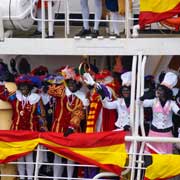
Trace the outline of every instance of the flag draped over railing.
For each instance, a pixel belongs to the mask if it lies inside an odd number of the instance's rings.
[[[13,161],[31,152],[36,148],[38,144],[42,144],[50,150],[62,156],[73,160],[82,164],[86,164],[95,165],[103,169],[120,175],[121,171],[124,167],[126,162],[127,156],[124,138],[126,133],[122,132],[114,132],[90,133],[86,134],[82,133],[76,133],[72,134],[65,138],[62,133],[43,132],[43,133],[36,132],[22,131],[0,131],[0,163],[6,163],[10,161]]]
[[[180,168],[179,164],[180,160],[180,155],[170,154],[152,154],[152,164],[147,167],[145,174],[145,180],[166,180],[172,177],[176,176],[180,174]]]
[[[161,21],[174,16],[180,14],[180,0],[140,0],[140,9],[139,24],[141,28],[144,28],[146,24],[150,24],[152,23]]]

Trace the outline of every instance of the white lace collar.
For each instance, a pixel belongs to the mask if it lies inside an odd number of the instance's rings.
[[[88,106],[88,98],[87,100],[86,95],[83,91],[79,90],[75,91],[77,92],[71,92],[68,87],[66,87],[65,92],[66,96],[69,97],[71,95],[73,95],[79,98],[82,102],[84,106]]]
[[[32,93],[26,97],[27,96],[23,96],[21,92],[18,90],[16,92],[16,98],[20,101],[24,101],[28,102],[32,105],[37,103],[40,99],[40,95],[39,95],[36,93]]]

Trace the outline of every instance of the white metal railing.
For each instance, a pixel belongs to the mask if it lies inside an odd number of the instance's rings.
[[[39,155],[42,155],[42,153],[47,152],[50,150],[42,149],[42,146],[38,146],[36,150],[33,152],[36,154],[36,158],[34,162],[10,162],[9,164],[17,165],[20,164],[31,164],[35,166],[35,170],[33,175],[32,176],[35,180],[40,178],[45,179],[49,179],[53,178],[52,176],[42,175],[39,174],[39,170],[41,165],[47,165],[51,166],[55,165],[62,166],[67,166],[67,165],[67,164],[61,163],[61,164],[50,163],[50,162],[47,163],[39,161]],[[170,142],[175,143],[180,143],[180,139],[178,138],[168,138],[164,137],[159,138],[155,137],[132,136],[126,136],[125,139],[125,141],[130,142],[138,142],[136,143],[145,142],[162,142],[166,143]],[[134,178],[134,180],[142,180],[143,178],[142,174],[138,175],[138,173],[137,174],[136,176],[132,174],[133,170],[136,172],[140,172],[144,171],[146,168],[142,165],[144,162],[143,158],[140,160],[139,158],[137,162],[135,159],[136,164],[134,165],[132,164],[124,167],[127,169],[131,170],[126,172],[129,173],[130,179],[128,178],[127,180]],[[107,172],[101,172],[92,178],[93,179],[100,179],[104,177],[106,177],[105,179],[107,180],[109,176],[110,177],[124,177],[125,174],[117,175],[113,173]],[[26,177],[30,178],[30,176],[24,175],[24,176],[16,174],[2,174],[1,172],[0,177],[11,177],[24,178],[22,177],[28,178]],[[143,153],[138,153],[140,152],[134,153],[136,152],[129,152],[129,157],[133,157],[134,156],[136,157],[141,156],[143,157],[149,154]],[[78,168],[91,167],[97,167],[92,165],[72,164],[68,164],[68,167],[69,166],[80,167]],[[76,177],[70,178],[73,180],[90,180],[91,178],[85,178],[81,176]],[[54,179],[63,179],[67,177],[65,177],[54,177]],[[141,164],[141,166],[137,165],[140,164]]]
[[[134,17],[133,19],[129,8],[129,2],[130,1],[126,0],[125,9],[125,20],[114,20],[104,19],[99,20],[85,19],[75,19],[70,18],[71,10],[69,9],[70,5],[71,2],[72,4],[72,0],[45,0],[41,0],[42,5],[41,14],[41,19],[34,16],[33,11],[33,9],[35,5],[35,1],[32,0],[31,16],[33,20],[42,22],[42,38],[45,38],[45,34],[46,24],[44,23],[48,22],[49,29],[53,29],[49,27],[52,26],[53,26],[53,22],[64,22],[64,35],[65,39],[70,33],[70,22],[79,22],[83,21],[94,22],[105,22],[109,23],[111,22],[124,23],[125,25],[124,30],[125,28],[125,32],[126,38],[130,38],[131,36],[130,29],[132,29],[132,21],[136,19]],[[55,19],[52,17],[53,11],[52,5],[52,1],[60,3],[62,1],[64,2],[64,13],[63,11],[65,18],[63,19]],[[46,18],[45,3],[46,1],[48,4],[47,15],[48,13],[48,18]],[[74,4],[74,1],[73,2]]]

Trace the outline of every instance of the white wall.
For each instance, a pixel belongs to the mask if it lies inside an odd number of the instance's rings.
[[[43,56],[33,56],[25,55],[27,56],[23,56],[24,57],[26,57],[28,61],[31,65],[31,69],[32,69],[40,65],[46,66],[48,69],[50,73],[54,72],[54,69],[55,70],[63,66],[64,66],[68,65],[74,67],[78,67],[80,63],[81,63],[83,59],[82,56],[47,56],[49,55]],[[104,67],[105,63],[105,57],[101,56],[98,57],[91,57],[91,61],[93,64],[93,60],[96,59],[97,65],[101,70]],[[18,56],[8,55],[1,55],[0,58],[4,60],[2,61],[6,63],[9,65],[11,58],[15,58],[17,62],[22,58],[22,56]]]
[[[80,0],[69,0],[69,8],[71,13],[81,13]],[[64,12],[64,10],[65,0],[60,0],[60,7],[59,11],[60,13]],[[94,12],[94,0],[89,0],[88,2],[89,4],[90,12]]]

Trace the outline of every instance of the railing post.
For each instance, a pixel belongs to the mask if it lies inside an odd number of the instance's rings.
[[[41,0],[41,14],[42,20],[41,18],[42,22],[42,38],[45,38],[46,34],[45,29],[45,0]]]
[[[66,39],[68,35],[69,21],[69,16],[68,7],[69,3],[68,5],[68,0],[65,0],[65,27],[64,34],[65,32],[65,37]]]
[[[4,29],[2,16],[0,11],[0,41],[3,41],[4,39]]]
[[[140,96],[141,84],[141,69],[142,59],[142,55],[143,54],[139,53],[138,58],[137,80],[136,96],[135,101],[136,99],[135,106],[135,114],[134,133],[132,135],[136,137],[140,136],[139,135],[138,133],[139,125],[139,116],[140,118],[139,114],[140,112],[139,107],[137,101],[138,100]],[[133,148],[132,163],[131,180],[134,180],[135,176],[135,168],[136,164],[137,148],[137,142],[136,139],[133,143]]]
[[[139,152],[138,163],[137,178],[135,179],[140,180],[141,178],[141,172],[143,171],[141,171],[143,160],[143,155],[145,144],[145,142],[142,142],[141,145]],[[142,96],[144,93],[144,80],[145,72],[145,68],[147,57],[148,56],[144,56],[142,61],[141,70],[141,90],[140,95]],[[147,135],[145,135],[144,122],[144,109],[141,105],[140,108],[140,127],[143,138],[144,137]]]
[[[134,136],[135,128],[135,116],[133,115],[135,115],[134,111],[135,113],[134,107],[135,109],[135,96],[136,80],[136,74],[137,60],[137,56],[135,55],[134,57],[133,55],[132,71],[132,75],[131,90],[131,94],[130,111],[130,124],[131,128],[132,136]],[[135,158],[133,153],[135,148],[134,147],[136,143],[137,142],[133,141],[131,142],[130,153],[131,153],[133,154],[129,154],[129,167],[131,167],[133,165],[133,161]],[[134,177],[134,171],[132,168],[131,173],[131,177]]]
[[[125,0],[125,30],[126,38],[130,38],[130,31],[129,18],[130,11],[129,6],[130,8],[129,4],[129,0]]]
[[[53,36],[53,29],[54,21],[53,14],[52,1],[48,1],[48,34],[49,36]]]
[[[40,146],[38,145],[37,147],[36,156],[35,169],[34,180],[38,180],[39,164],[39,156],[40,150]]]

